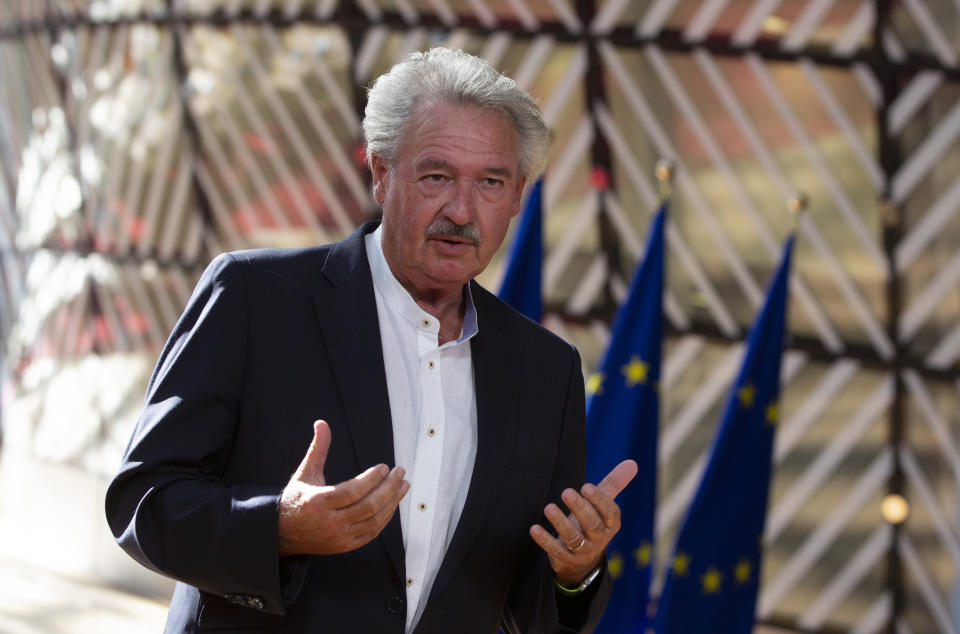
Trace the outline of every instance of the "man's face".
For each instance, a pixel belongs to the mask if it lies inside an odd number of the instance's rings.
[[[396,277],[414,296],[456,291],[485,268],[504,238],[511,218],[518,214],[525,178],[518,174],[518,138],[513,124],[506,114],[442,102],[419,105],[409,120],[394,165],[389,165],[379,156],[372,158],[374,196],[383,209],[383,252]]]

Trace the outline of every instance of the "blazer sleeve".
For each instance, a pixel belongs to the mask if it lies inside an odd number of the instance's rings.
[[[563,596],[555,589],[553,572],[546,554],[531,538],[524,564],[510,588],[506,607],[501,624],[502,629],[509,634],[592,632],[596,628],[611,593],[612,585],[604,559],[599,577],[581,594],[575,597]],[[547,500],[559,503],[562,490],[571,487],[578,490],[585,480],[585,393],[580,358],[576,349],[571,347],[571,360],[565,394],[558,394],[565,402],[557,459],[552,476]],[[553,533],[552,526],[544,519],[543,526]]]
[[[241,266],[227,253],[215,259],[206,270],[162,352],[148,386],[145,405],[124,456],[122,466],[108,488],[105,505],[108,522],[120,546],[137,561],[155,571],[252,608],[282,614],[299,589],[305,567],[296,561],[278,559],[277,512],[281,487],[225,483],[223,477],[238,424],[247,342],[247,309]]]

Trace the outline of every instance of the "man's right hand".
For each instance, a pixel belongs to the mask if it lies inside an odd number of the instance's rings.
[[[405,471],[401,466],[390,470],[384,463],[374,466],[350,480],[331,486],[327,485],[323,472],[331,440],[331,431],[325,420],[314,423],[314,437],[301,463],[282,493],[279,508],[279,556],[299,554],[332,554],[350,551],[361,547],[376,537],[388,523],[410,486],[404,479]]]

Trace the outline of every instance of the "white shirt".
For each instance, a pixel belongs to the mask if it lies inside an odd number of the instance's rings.
[[[399,507],[405,553],[406,581],[406,633],[412,632],[422,615],[434,581],[463,509],[471,479],[477,449],[477,413],[470,340],[478,331],[477,316],[468,285],[465,292],[466,305],[463,326],[458,339],[438,347],[439,320],[420,308],[394,276],[382,252],[382,227],[364,238],[373,280],[382,343],[391,416],[396,464],[406,469],[406,478],[411,486]]]

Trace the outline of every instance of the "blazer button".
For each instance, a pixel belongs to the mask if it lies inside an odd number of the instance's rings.
[[[405,613],[406,606],[405,601],[401,596],[397,595],[387,600],[386,605],[387,610],[389,614],[397,615]]]

